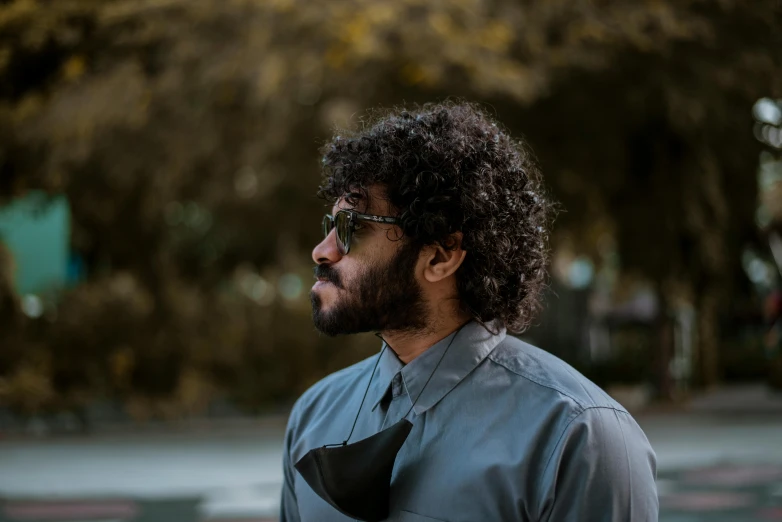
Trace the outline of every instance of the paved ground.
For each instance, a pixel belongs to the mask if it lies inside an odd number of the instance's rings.
[[[283,419],[268,419],[263,422],[224,429],[211,429],[205,432],[151,433],[0,442],[0,500],[0,522],[86,521],[101,522],[132,522],[273,521],[281,477],[279,466]],[[640,416],[639,420],[657,452],[660,466],[659,481],[663,522],[782,521],[782,415],[767,412],[742,415],[719,412]]]
[[[661,520],[668,522],[706,522],[782,521],[782,464],[760,464],[746,465],[725,464],[673,472],[664,472],[659,475],[658,482],[662,511]]]

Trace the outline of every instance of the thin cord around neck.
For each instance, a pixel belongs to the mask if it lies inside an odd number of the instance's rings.
[[[374,334],[383,341],[383,346],[374,366],[367,385],[358,410],[349,434],[342,444],[327,445],[327,447],[336,446],[346,446],[351,437],[357,424],[358,419],[378,366],[381,359],[386,349],[389,345],[382,337],[379,333]],[[403,419],[407,417],[411,412],[439,367],[457,336],[467,323],[465,323],[454,333],[452,338],[428,378],[418,395],[413,402],[410,408],[404,416]]]
[[[424,391],[439,367],[449,349],[460,332],[464,327],[467,323],[464,324],[454,333],[452,338],[437,363],[421,390],[413,402],[410,408],[404,416],[403,419],[406,419],[407,417],[413,409],[418,400],[423,394]]]
[[[371,373],[369,381],[367,385],[358,410],[355,418],[352,427],[348,436],[342,444],[342,445],[346,445],[353,433],[357,423],[359,416],[367,395],[370,388],[371,383],[380,361],[388,344],[383,340],[383,346]],[[382,338],[378,332],[377,336],[382,340]]]

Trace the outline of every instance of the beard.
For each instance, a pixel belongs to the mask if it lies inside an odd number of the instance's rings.
[[[370,266],[347,286],[342,285],[340,275],[329,265],[320,265],[315,268],[316,276],[325,278],[339,288],[344,289],[344,295],[335,302],[330,310],[324,310],[320,296],[313,291],[311,297],[313,320],[315,327],[323,334],[331,336],[369,332],[392,331],[422,331],[427,325],[427,312],[421,289],[414,276],[414,269],[417,259],[418,249],[406,244],[391,258],[387,264]]]

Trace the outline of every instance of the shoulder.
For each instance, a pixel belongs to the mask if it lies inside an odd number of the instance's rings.
[[[556,356],[509,335],[494,349],[489,358],[493,363],[500,366],[517,377],[519,385],[524,386],[526,391],[542,397],[548,397],[551,401],[569,403],[573,417],[590,408],[607,408],[626,413],[625,409],[604,391],[570,365]]]
[[[657,462],[655,452],[641,429],[628,413],[605,407],[592,407],[586,409],[569,422],[566,429],[558,438],[557,444],[548,455],[544,470],[538,474],[538,494],[537,499],[539,511],[548,515],[538,517],[547,520],[594,520],[599,512],[601,521],[609,512],[610,520],[657,521],[659,508],[656,484]]]
[[[509,375],[514,397],[521,397],[519,412],[523,411],[525,426],[531,424],[538,433],[545,434],[536,453],[540,458],[535,467],[537,512],[550,514],[539,518],[549,520],[591,520],[589,513],[575,512],[584,503],[573,499],[589,498],[588,504],[596,506],[611,505],[623,520],[656,520],[656,516],[648,518],[644,513],[656,513],[656,456],[641,428],[624,408],[599,387],[571,366],[557,357],[509,335],[489,356],[491,362]],[[617,505],[617,498],[633,500],[629,506]]]

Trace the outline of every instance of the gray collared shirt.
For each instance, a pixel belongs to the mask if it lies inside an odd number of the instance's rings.
[[[284,475],[281,511],[281,522],[341,522],[350,520],[317,496],[293,466],[308,450],[328,444],[341,443],[348,435],[375,363],[380,358],[350,443],[366,438],[406,417],[414,426],[397,457],[392,478],[389,521],[424,522],[546,521],[633,522],[657,521],[658,503],[655,481],[657,459],[644,433],[625,409],[564,361],[504,333],[493,335],[474,322],[461,329],[448,350],[444,352],[455,334],[446,337],[405,366],[390,349],[322,379],[302,395],[293,408],[287,429],[283,459]]]

